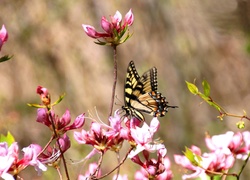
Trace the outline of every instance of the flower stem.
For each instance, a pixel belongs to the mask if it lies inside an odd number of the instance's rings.
[[[117,49],[115,44],[113,47],[113,52],[114,68],[114,81],[112,91],[112,95],[111,100],[110,109],[109,118],[112,114],[113,110],[113,106],[114,102],[115,94],[117,79]]]
[[[57,141],[60,152],[62,159],[63,163],[66,176],[67,180],[70,180],[68,171],[65,158],[64,155],[64,154],[60,146],[59,139],[59,137],[56,131],[56,128],[54,123],[53,118],[51,114],[51,112],[49,108],[47,108],[48,110],[49,119],[51,122],[53,129],[55,139],[56,138],[57,138],[56,142]]]

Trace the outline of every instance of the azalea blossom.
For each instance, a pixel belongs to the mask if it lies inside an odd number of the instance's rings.
[[[186,156],[182,155],[174,155],[174,159],[177,164],[180,165],[191,172],[190,174],[184,174],[182,177],[183,180],[191,178],[195,178],[199,177],[203,180],[203,179],[205,180],[206,178],[205,170],[198,166],[193,165]],[[201,156],[201,150],[196,146],[191,146],[190,150],[191,149],[193,153],[199,156]]]
[[[207,146],[211,151],[215,151],[219,149],[221,149],[224,153],[228,155],[232,154],[236,155],[243,154],[247,154],[248,150],[247,149],[244,145],[243,135],[239,132],[235,133],[231,131],[229,131],[224,134],[216,135],[215,135],[211,137],[206,137],[205,140]]]
[[[74,137],[76,141],[80,144],[87,144],[92,146],[100,152],[105,152],[108,150],[112,150],[118,152],[120,149],[124,140],[128,135],[129,131],[121,125],[121,118],[117,112],[116,110],[114,117],[110,117],[109,119],[110,123],[110,126],[96,122],[92,122],[91,125],[90,130],[84,130],[84,129],[80,132],[74,132]]]
[[[154,133],[159,129],[159,126],[160,124],[157,118],[153,118],[149,127],[145,122],[142,127],[135,126],[135,127],[130,128],[131,134],[131,136],[136,145],[136,149],[132,151],[131,152],[128,156],[130,158],[131,158],[137,154],[145,150],[152,152],[160,149],[166,147],[162,144],[154,143],[153,140]]]
[[[19,160],[19,151],[18,153],[19,148],[17,143],[16,142],[12,143],[9,148],[6,142],[2,142],[4,143],[0,143],[0,175],[3,179],[7,179],[9,180],[14,179],[13,176],[17,175],[28,166],[34,166],[39,175],[42,171],[46,171],[47,169],[45,165],[41,163],[41,162],[37,157],[37,156],[41,151],[42,148],[39,145],[35,144],[31,144],[31,145],[21,150],[24,152],[23,158]]]
[[[73,124],[69,125],[71,121],[71,118],[69,110],[66,110],[62,117],[60,118],[56,115],[55,114],[53,110],[50,110],[51,115],[50,117],[47,110],[48,109],[42,108],[38,108],[37,111],[37,119],[36,121],[43,124],[47,126],[53,131],[53,128],[52,123],[50,119],[51,116],[52,117],[52,121],[54,122],[56,133],[57,131],[57,135],[59,135],[63,134],[67,131],[80,128],[84,125],[85,119],[85,118],[84,114],[79,115],[74,121]]]
[[[4,25],[2,25],[2,27],[0,31],[0,51],[3,45],[8,39],[8,33]]]
[[[135,155],[131,160],[136,163],[140,165],[141,167],[140,171],[137,171],[135,175],[135,179],[137,180],[146,179],[154,179],[159,180],[163,179],[168,180],[172,179],[172,171],[168,168],[170,168],[170,162],[168,158],[164,156],[166,156],[166,148],[162,148],[157,151],[157,159],[152,158],[151,160],[149,157],[149,152],[145,150],[142,153],[144,157],[144,161],[139,155]]]
[[[82,26],[85,32],[89,37],[97,39],[102,38],[105,40],[103,41],[98,40],[97,44],[105,44],[114,45],[118,45],[126,41],[131,35],[128,33],[126,37],[123,40],[122,38],[126,32],[128,27],[132,25],[134,21],[134,16],[131,9],[130,9],[124,18],[124,22],[122,24],[122,16],[120,12],[118,11],[117,10],[114,16],[110,16],[110,21],[107,20],[106,17],[103,16],[101,20],[101,26],[104,31],[105,32],[99,32],[92,26],[84,24],[82,24]]]
[[[192,145],[191,150],[195,155],[200,157],[201,159],[196,162],[200,162],[196,165],[193,161],[193,164],[186,156],[182,155],[174,155],[175,162],[191,172],[190,174],[184,174],[181,179],[197,178],[206,179],[207,174],[208,175],[213,176],[213,173],[222,173],[228,170],[234,165],[235,159],[234,155],[231,153],[227,153],[224,148],[218,148],[213,151],[206,153],[201,154],[201,150],[197,147]],[[222,139],[222,136],[218,137]]]

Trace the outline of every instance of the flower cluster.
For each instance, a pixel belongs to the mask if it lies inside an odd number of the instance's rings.
[[[59,164],[60,160],[63,156],[63,153],[67,151],[70,148],[71,144],[70,140],[66,133],[67,131],[80,128],[84,125],[84,114],[79,115],[70,126],[71,118],[69,110],[66,111],[61,118],[56,115],[51,105],[49,91],[45,87],[38,86],[37,91],[42,101],[42,103],[46,106],[34,105],[34,107],[44,107],[42,108],[38,108],[37,113],[37,122],[41,123],[47,126],[52,132],[51,140],[48,143],[43,150],[40,145],[36,144],[32,144],[27,147],[22,149],[24,153],[23,158],[19,160],[18,149],[19,149],[18,144],[14,141],[9,148],[6,142],[0,143],[0,176],[5,179],[15,179],[21,171],[25,169],[28,166],[34,166],[36,170],[40,175],[42,171],[46,171],[47,169],[46,165],[52,166],[57,169],[59,168]],[[54,139],[55,141],[54,145],[52,145]]]
[[[47,169],[45,165],[39,160],[38,155],[41,151],[42,149],[39,145],[35,144],[31,144],[31,145],[21,150],[24,152],[23,157],[22,159],[19,159],[19,148],[17,142],[12,143],[9,148],[7,142],[2,142],[4,143],[0,143],[0,177],[4,179],[12,180],[13,179],[14,180],[14,177],[17,177],[18,174],[28,166],[34,166],[36,171],[38,171],[39,175],[42,171],[46,171]]]
[[[132,25],[134,21],[134,17],[131,9],[130,9],[124,18],[124,22],[122,24],[122,16],[120,12],[118,11],[116,11],[115,15],[110,17],[111,20],[109,21],[103,16],[101,20],[101,26],[104,31],[105,32],[97,32],[94,27],[89,25],[83,24],[82,26],[85,32],[89,37],[97,39],[99,41],[96,43],[104,45],[108,44],[109,45],[116,46],[126,41],[131,35],[128,33],[126,37],[123,40],[122,38],[126,32],[128,28],[128,27]],[[101,38],[105,40],[104,41],[100,41],[99,39]]]
[[[226,172],[231,168],[232,168],[235,162],[236,158],[245,160],[250,152],[250,132],[247,131],[242,133],[236,133],[229,131],[227,133],[210,137],[206,137],[205,140],[207,146],[210,151],[202,154],[200,149],[196,146],[191,146],[191,150],[196,156],[201,158],[200,163],[196,162],[196,163],[190,161],[186,156],[178,155],[174,156],[176,163],[193,172],[192,174],[187,174],[182,176],[183,179],[195,178],[199,177],[205,179],[206,175],[213,176],[219,173],[222,175]]]
[[[79,144],[85,144],[93,146],[93,151],[86,157],[88,158],[92,157],[94,154],[99,153],[102,155],[109,150],[119,152],[121,148],[124,141],[130,142],[131,149],[126,156],[134,162],[140,165],[145,170],[142,174],[146,177],[150,177],[159,178],[159,180],[161,176],[167,176],[167,179],[171,179],[172,175],[171,171],[169,169],[169,161],[166,161],[165,157],[167,151],[164,145],[160,143],[154,142],[153,137],[154,133],[159,129],[159,122],[157,118],[153,118],[149,127],[145,122],[141,127],[137,126],[141,124],[139,120],[134,118],[130,119],[125,118],[124,120],[125,122],[123,126],[122,119],[116,110],[114,117],[110,117],[109,121],[110,126],[96,122],[92,122],[89,132],[83,129],[81,132],[74,132],[74,136],[76,140]],[[155,152],[157,151],[158,160],[153,159],[149,159],[149,153]],[[141,161],[138,154],[142,152],[146,160],[145,164]],[[97,174],[92,174],[89,176],[97,176]],[[98,174],[98,171],[94,172]],[[139,173],[138,171],[137,177]]]

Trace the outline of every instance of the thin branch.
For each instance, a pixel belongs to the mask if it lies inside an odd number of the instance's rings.
[[[108,119],[111,115],[112,115],[114,102],[115,97],[115,93],[117,80],[117,49],[115,44],[113,47],[113,52],[114,68],[114,81],[112,90],[112,94],[110,107],[110,111]]]
[[[124,163],[127,158],[129,154],[133,149],[132,147],[131,147],[124,158],[123,159],[114,169],[109,172],[105,174],[99,178],[97,179],[101,179],[109,175],[115,171],[117,169]]]
[[[49,117],[49,119],[52,125],[53,129],[54,135],[57,139],[56,141],[57,141],[60,152],[62,159],[63,163],[66,176],[67,180],[70,180],[68,171],[65,158],[64,155],[64,154],[60,146],[59,140],[59,136],[57,135],[55,126],[52,115],[51,114],[50,109],[48,109]]]
[[[244,162],[243,166],[242,166],[240,171],[237,177],[237,179],[239,179],[241,174],[243,171],[249,159],[250,155],[250,153],[249,153],[247,158]]]

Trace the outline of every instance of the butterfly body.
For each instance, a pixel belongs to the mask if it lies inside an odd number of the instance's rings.
[[[142,121],[144,121],[144,117],[142,113],[140,112],[144,112],[152,116],[156,117],[160,116],[164,116],[168,110],[168,106],[174,108],[178,106],[169,106],[167,100],[166,102],[166,98],[161,95],[161,93],[157,92],[157,69],[154,67],[147,71],[140,77],[138,74],[134,64],[132,60],[128,66],[126,79],[125,84],[124,92],[125,100],[125,104],[126,105],[121,108],[126,112],[125,116],[133,116]]]

